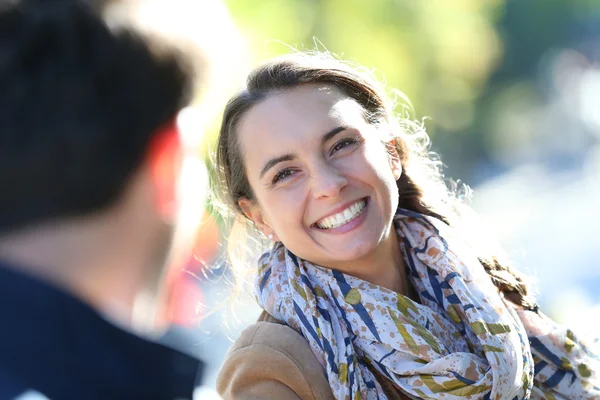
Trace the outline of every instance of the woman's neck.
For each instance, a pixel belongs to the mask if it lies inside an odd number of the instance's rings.
[[[406,272],[405,263],[400,249],[398,245],[398,240],[396,232],[393,228],[390,234],[376,251],[365,258],[352,263],[352,270],[341,271],[363,280],[407,296],[410,296],[409,290],[410,286]]]

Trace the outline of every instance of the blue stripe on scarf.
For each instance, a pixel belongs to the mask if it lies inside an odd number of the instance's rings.
[[[421,297],[425,298],[433,302],[437,303],[436,297],[435,299],[428,291],[425,290],[420,293]]]
[[[557,372],[552,375],[544,384],[550,388],[553,388],[558,385],[565,376],[567,373],[567,371],[560,369]]]
[[[577,376],[571,371],[569,371],[569,372],[571,376],[571,380],[570,385],[572,385],[577,378]]]
[[[429,236],[426,241],[423,247],[421,248],[412,248],[416,255],[417,254],[425,253],[426,251],[429,247],[429,240],[431,240],[435,238],[434,236]],[[446,240],[442,237],[441,236],[437,236],[437,237],[443,245],[443,254],[446,254],[448,250],[448,244]],[[437,229],[434,228],[438,234]]]
[[[445,289],[451,289],[451,286],[450,281],[456,277],[461,278],[463,278],[457,272],[453,272],[449,274],[448,274],[444,280],[441,284],[441,287]]]
[[[446,276],[445,281],[449,283],[450,281],[451,280],[455,278],[455,277],[462,278],[460,274],[456,272],[452,272]]]
[[[315,328],[315,330],[321,329],[320,328],[319,322],[315,315],[312,315],[313,325]]]
[[[534,375],[537,375],[540,371],[546,367],[548,363],[546,361],[540,360],[539,362],[535,364],[534,371]]]
[[[433,239],[435,237],[433,236],[429,236],[426,240],[426,241],[423,247],[421,248],[413,248],[414,253],[417,254],[425,253],[425,252],[429,247],[429,240]]]
[[[310,290],[315,300],[315,306],[321,315],[325,320],[326,322],[331,323],[331,317],[329,311],[323,308],[318,305],[318,298],[317,296],[314,288],[308,277],[302,273],[301,278],[302,282],[304,283],[306,287]],[[319,326],[318,325],[317,322],[315,320],[315,325]]]
[[[291,260],[292,260],[296,267],[300,268],[299,262],[296,256],[288,250],[287,249],[287,253]]]
[[[358,302],[357,304],[352,305],[352,306],[358,314],[369,329],[377,341],[381,342],[381,339],[378,333],[374,323],[372,319],[362,302]],[[348,294],[351,289],[350,285],[346,281],[343,273],[337,271],[333,271],[333,275],[341,289],[344,297]]]
[[[448,251],[448,247],[449,249],[448,243],[445,238],[440,236],[441,237],[439,237],[444,247],[444,253],[445,255]]]
[[[529,340],[531,347],[532,347],[548,359],[559,368],[562,364],[562,360],[549,349],[544,345],[542,343],[538,338],[532,337]]]
[[[316,298],[316,296],[313,285],[312,284],[309,279],[305,274],[301,273],[301,280],[311,291]]]
[[[271,266],[270,268],[269,266],[263,277],[261,280],[259,287],[261,292],[262,292],[271,274],[272,270]]]
[[[414,265],[413,255],[412,255],[410,251],[406,252],[406,257],[408,261],[407,266],[405,266],[409,269],[410,273],[410,277],[411,276],[415,278],[419,278],[419,277],[415,264]],[[402,239],[407,249],[411,249],[412,247],[410,243],[406,237],[403,237]]]
[[[346,324],[348,330],[352,332],[352,325],[348,319],[344,310],[341,306],[337,300],[336,296],[334,295],[333,290],[331,287],[329,287],[333,301],[340,312],[342,317],[342,318]]]
[[[427,268],[427,269],[429,280],[435,295],[436,296],[436,300],[441,307],[444,308],[443,303],[443,294],[442,289],[439,281],[436,277],[440,275],[437,272],[428,267]]]
[[[472,385],[476,384],[476,382],[462,376],[456,372],[454,371],[448,371],[450,372],[454,375],[456,379],[468,385]]]
[[[304,284],[310,291],[315,299],[314,302],[316,308],[326,321],[326,322],[331,323],[331,319],[330,314],[326,309],[321,308],[318,304],[318,298],[316,294],[315,290],[312,284],[307,276],[303,274],[301,274],[301,279]]]
[[[460,304],[461,302],[457,295],[456,294],[452,294],[446,297],[447,301],[451,304]]]
[[[382,369],[382,373],[385,375],[390,379],[392,379],[392,378],[389,374],[386,368],[381,365],[377,360],[373,360],[374,363],[378,365]],[[376,386],[374,382],[365,380],[365,383],[368,388],[372,389],[376,388]],[[359,364],[360,364],[368,370],[372,369],[371,368],[368,364],[361,359],[359,359]]]
[[[376,387],[376,385],[374,381],[366,380],[365,381],[365,385],[366,385],[368,389],[375,389]]]
[[[328,363],[331,367],[332,371],[336,374],[340,373],[339,372],[334,353],[332,348],[328,340],[324,337],[323,336],[322,346],[321,348],[326,352]]]
[[[374,381],[369,381],[365,379],[365,385],[366,385],[368,389],[375,389],[377,386]],[[367,369],[371,370],[370,369],[369,365],[362,360],[360,359],[359,358],[358,363]]]
[[[398,208],[396,215],[402,215],[421,220],[426,220],[423,214],[419,213],[409,210],[408,209]]]
[[[382,357],[379,361],[381,363],[388,357],[393,354],[396,353],[396,350],[392,349],[391,351]]]
[[[367,326],[371,332],[375,337],[376,340],[380,342],[382,341],[378,333],[373,320],[371,318],[368,312],[362,303],[357,303],[359,304],[353,305],[353,307]]]
[[[389,379],[393,381],[393,379],[391,375],[388,370],[383,364],[376,360],[373,360],[373,361],[380,369],[383,374]]]
[[[355,376],[356,366],[354,362],[355,358],[355,354],[351,354],[347,356],[347,360],[346,361],[348,368],[348,376],[350,387],[354,387],[355,381]]]
[[[295,311],[303,325],[304,325],[306,329],[317,343],[318,343],[323,351],[323,347],[316,331],[315,331],[310,323],[297,303],[294,301],[293,303]]]
[[[352,335],[352,337],[345,337],[344,339],[344,343],[346,347],[350,346],[356,336],[353,332]]]
[[[317,310],[318,310],[321,315],[325,320],[327,322],[331,324],[331,317],[329,311],[320,307],[321,306],[316,305]]]

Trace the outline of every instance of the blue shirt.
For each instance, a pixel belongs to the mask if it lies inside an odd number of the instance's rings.
[[[26,392],[38,392],[50,399],[65,400],[101,399],[106,400],[131,399],[191,399],[201,373],[202,366],[199,360],[158,343],[147,340],[111,324],[92,308],[68,294],[48,284],[19,273],[0,262],[0,400],[13,399]]]

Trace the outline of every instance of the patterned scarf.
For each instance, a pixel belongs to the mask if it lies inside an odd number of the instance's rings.
[[[256,288],[257,298],[264,310],[302,334],[323,366],[335,399],[387,399],[372,371],[376,371],[413,398],[434,399],[593,399],[600,398],[598,378],[600,359],[570,331],[559,326],[540,313],[524,310],[503,298],[478,260],[448,225],[436,219],[405,210],[399,210],[394,220],[401,250],[405,257],[408,275],[420,298],[420,304],[395,292],[340,272],[318,266],[298,258],[278,243],[261,258]]]

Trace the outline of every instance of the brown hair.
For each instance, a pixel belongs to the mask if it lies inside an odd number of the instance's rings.
[[[429,151],[429,139],[422,124],[411,119],[406,105],[401,115],[395,115],[396,105],[372,73],[323,53],[296,53],[276,58],[256,68],[248,77],[246,89],[230,100],[225,109],[217,145],[216,158],[217,195],[223,204],[228,205],[230,210],[236,211],[238,225],[245,222],[237,201],[243,197],[253,200],[254,196],[247,177],[237,135],[238,122],[248,110],[271,94],[306,84],[326,84],[334,86],[353,99],[363,108],[367,121],[372,124],[389,126],[395,134],[395,145],[404,171],[397,182],[400,207],[438,218],[453,226],[459,228],[478,255],[480,261],[496,286],[513,302],[529,309],[535,309],[534,300],[522,276],[501,261],[499,257],[486,249],[491,240],[474,231],[474,225],[466,223],[469,210],[461,199],[469,192],[464,184],[459,195],[458,185],[452,183],[450,189],[443,179],[442,166],[437,156]],[[246,246],[229,242],[230,248],[238,252],[248,250]]]

